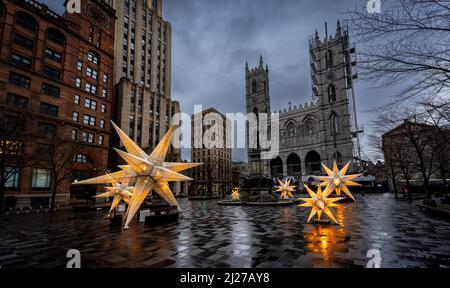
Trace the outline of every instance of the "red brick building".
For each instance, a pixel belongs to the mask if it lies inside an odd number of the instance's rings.
[[[113,97],[113,78],[115,19],[115,10],[101,0],[81,0],[81,13],[59,15],[48,9],[48,7],[32,0],[0,0],[0,102],[3,104],[10,101],[23,103],[33,111],[34,126],[43,131],[57,131],[67,139],[81,142],[82,146],[73,158],[73,170],[70,177],[58,185],[57,202],[69,202],[72,196],[78,192],[96,188],[88,187],[71,187],[70,183],[74,180],[88,178],[103,173],[107,170],[110,138],[110,125]],[[26,165],[17,170],[17,175],[8,181],[6,196],[17,197],[18,205],[27,206],[48,201],[51,195],[50,190],[51,176],[47,167],[36,164]]]

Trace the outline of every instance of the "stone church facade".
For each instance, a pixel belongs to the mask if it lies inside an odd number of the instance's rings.
[[[341,166],[352,160],[351,170],[355,170],[354,162],[357,157],[358,134],[356,130],[356,116],[354,116],[353,80],[357,77],[353,75],[352,68],[356,63],[351,57],[355,50],[350,47],[348,31],[342,28],[338,21],[336,34],[332,36],[326,36],[324,40],[320,39],[317,32],[310,40],[310,50],[312,85],[313,101],[299,106],[290,106],[278,112],[280,117],[280,151],[279,156],[271,160],[261,159],[261,152],[257,149],[248,149],[248,156],[250,174],[270,177],[307,177],[323,173],[321,163],[331,165],[335,159]],[[251,69],[246,64],[246,91],[247,113],[265,113],[270,112],[269,67],[264,65],[262,56],[258,67]]]

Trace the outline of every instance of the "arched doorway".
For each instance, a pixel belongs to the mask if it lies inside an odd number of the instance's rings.
[[[322,170],[321,165],[321,158],[319,154],[315,151],[313,150],[309,152],[308,153],[305,158],[306,171],[307,175],[317,175],[321,174]]]
[[[301,160],[299,156],[295,153],[292,153],[288,156],[287,161],[287,172],[288,176],[300,176],[301,174]]]
[[[280,157],[276,157],[278,158],[273,159],[270,164],[271,176],[274,177],[283,177],[283,163],[281,158]]]

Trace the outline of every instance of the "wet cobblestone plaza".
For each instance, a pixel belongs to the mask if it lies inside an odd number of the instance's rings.
[[[66,254],[69,249],[81,250],[81,267],[181,267],[185,268],[200,267],[262,268],[275,267],[365,267],[369,259],[366,254],[370,249],[379,249],[382,258],[381,267],[450,267],[450,221],[421,212],[415,204],[404,201],[395,201],[390,194],[358,196],[358,203],[346,203],[334,212],[341,225],[337,226],[321,226],[305,224],[310,210],[295,206],[283,207],[219,207],[215,201],[193,202],[184,199],[180,201],[186,216],[178,222],[153,228],[134,222],[130,230],[125,231],[109,227],[109,222],[103,218],[106,212],[75,212],[71,210],[59,211],[54,214],[6,216],[0,216],[0,264],[2,268],[15,267],[66,267]]]

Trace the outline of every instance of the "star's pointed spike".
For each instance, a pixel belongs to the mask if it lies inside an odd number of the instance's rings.
[[[156,183],[154,187],[153,188],[155,192],[171,205],[174,206],[176,206],[181,213],[181,209],[175,197],[172,192],[168,183],[169,182],[161,181],[163,182]]]
[[[119,204],[121,200],[122,200],[120,196],[115,196],[112,203],[109,213],[110,213],[115,210],[115,209]]]
[[[171,170],[159,166],[155,166],[152,172],[151,176],[155,179],[161,179],[168,182],[181,181],[192,181],[193,179],[191,178]]]
[[[339,170],[336,160],[334,160],[333,167],[333,172],[334,174],[338,174],[339,172]]]
[[[168,151],[175,130],[177,126],[171,126],[168,131],[154,150],[148,158],[152,161],[154,161],[157,165],[161,165],[163,163]]]
[[[95,196],[92,197],[94,198],[109,198],[113,196],[115,194],[110,192],[104,192],[106,193],[99,194]]]
[[[345,175],[347,172],[349,167],[350,167],[351,162],[352,161],[348,162],[344,168],[340,171],[341,175]]]
[[[113,126],[117,133],[127,152],[136,156],[145,158],[148,155],[131,139],[130,139],[128,135],[122,130],[112,121],[111,122],[112,126]]]
[[[354,201],[356,202],[356,200],[353,196],[352,194],[346,186],[344,186],[341,188],[344,193]]]
[[[326,207],[323,212],[333,221],[337,224],[338,224],[338,223],[334,216],[328,207]]]
[[[317,193],[317,197],[322,198],[322,190],[320,184],[318,187]]]
[[[72,183],[74,185],[88,185],[93,184],[91,185],[102,184],[111,184],[111,178],[114,178],[116,182],[117,181],[121,181],[121,179],[127,179],[131,178],[136,175],[127,171],[124,170],[113,173],[112,172],[109,176],[105,175],[85,180]]]
[[[329,186],[328,184],[322,194],[324,198],[328,198],[329,195],[331,195],[334,189],[333,187],[334,187],[333,185],[329,184]]]
[[[316,196],[315,192],[310,189],[308,185],[305,185],[305,189],[306,187],[308,194],[309,192],[310,197],[315,197]]]
[[[317,209],[314,207],[313,207],[310,213],[309,217],[307,221],[307,223],[309,223],[313,217],[314,217],[317,212]]]
[[[150,179],[139,178],[136,184],[135,189],[126,213],[126,221],[124,227],[124,229],[128,229],[130,223],[145,199],[147,197],[151,190],[154,184]]]
[[[180,172],[203,165],[203,163],[173,163],[165,162],[163,166],[165,166],[164,167],[176,172]]]
[[[142,173],[147,171],[151,171],[153,167],[153,165],[146,160],[129,153],[122,151],[118,149],[114,148],[114,150],[118,153],[120,157],[126,161],[132,168],[135,172]]]
[[[327,175],[331,177],[333,175],[333,171],[332,171],[326,166],[322,163],[321,164],[322,166],[327,174]],[[320,177],[319,178],[320,180]]]
[[[351,181],[345,181],[344,185],[345,184],[347,186],[354,186],[359,187],[357,186],[362,186],[361,184]]]

